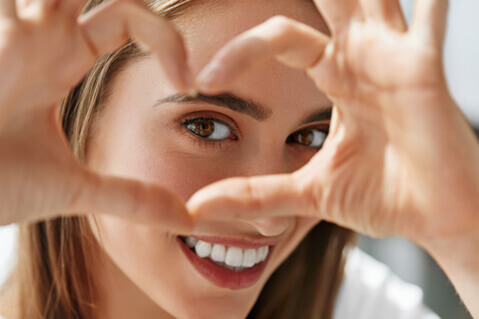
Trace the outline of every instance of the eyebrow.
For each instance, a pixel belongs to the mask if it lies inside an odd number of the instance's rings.
[[[330,120],[332,115],[332,106],[328,106],[318,111],[314,112],[308,116],[302,121],[300,125],[308,124],[309,123],[327,120]]]
[[[230,109],[233,111],[241,113],[249,116],[260,122],[262,122],[269,118],[273,114],[272,110],[257,102],[255,102],[250,99],[243,98],[231,93],[227,93],[216,95],[209,95],[199,94],[195,96],[177,93],[158,100],[153,106],[154,107],[166,103],[176,102],[177,103],[181,103],[202,102]],[[300,125],[325,120],[330,120],[332,113],[332,107],[330,106],[323,107],[318,111],[316,111],[304,118]]]
[[[197,96],[193,96],[182,94],[174,94],[156,101],[158,102],[153,106],[157,106],[164,103],[175,102],[185,103],[194,102],[203,102],[230,109],[237,112],[250,116],[260,122],[264,121],[272,115],[272,111],[259,103],[253,101],[249,99],[245,99],[237,96],[231,93],[223,93],[225,94],[213,95],[198,94]]]

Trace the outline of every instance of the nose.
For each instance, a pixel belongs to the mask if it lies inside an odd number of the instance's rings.
[[[263,236],[272,237],[279,236],[288,229],[292,221],[292,217],[274,217],[270,218],[264,218],[246,221],[244,222],[251,225],[259,231]]]
[[[274,149],[271,145],[266,145],[269,147],[262,147],[260,151],[254,153],[256,154],[249,154],[248,158],[243,161],[241,175],[246,176],[267,175],[274,174],[291,173],[297,167],[291,167],[291,163],[287,163],[282,156],[278,156],[279,151]],[[267,218],[260,218],[246,221],[244,222],[251,225],[255,228],[264,236],[272,237],[280,235],[287,230],[293,221],[292,217],[271,217]]]

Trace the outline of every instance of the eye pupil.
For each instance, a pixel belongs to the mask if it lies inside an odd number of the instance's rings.
[[[314,134],[310,131],[302,131],[297,133],[297,142],[306,145],[310,145],[312,142],[314,138]]]
[[[322,147],[323,143],[325,140],[328,133],[323,131],[319,129],[313,128],[315,129],[305,129],[296,132],[290,135],[287,140],[288,143],[295,143],[300,144],[304,146],[311,147],[318,149]]]
[[[194,132],[195,133],[203,137],[207,137],[213,133],[214,129],[214,123],[211,121],[201,121],[203,122],[193,123],[192,122],[190,129],[192,129]]]

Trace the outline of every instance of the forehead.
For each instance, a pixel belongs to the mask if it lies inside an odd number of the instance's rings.
[[[206,0],[189,7],[176,19],[172,22],[184,38],[191,66],[194,74],[198,73],[210,60],[218,50],[236,36],[276,15],[283,15],[311,26],[324,33],[328,32],[324,21],[311,0]],[[248,71],[235,82],[234,87],[228,89],[238,94],[252,99],[278,112],[285,107],[293,108],[315,106],[328,104],[326,97],[317,89],[304,70],[290,68],[273,59]]]

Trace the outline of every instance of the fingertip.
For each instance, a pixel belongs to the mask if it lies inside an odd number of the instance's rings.
[[[195,194],[187,201],[186,206],[187,211],[188,209],[188,215],[192,218],[197,219],[195,218],[200,218],[202,214],[201,213],[201,202],[198,198],[197,194]]]
[[[226,215],[218,212],[218,207],[224,209],[225,205],[220,194],[212,193],[210,188],[199,191],[194,194],[186,204],[186,207],[190,216],[194,219],[218,219]]]
[[[217,93],[219,88],[219,84],[223,82],[222,77],[223,71],[221,67],[215,63],[206,66],[198,75],[196,78],[196,82],[198,87],[201,92],[209,94]]]

